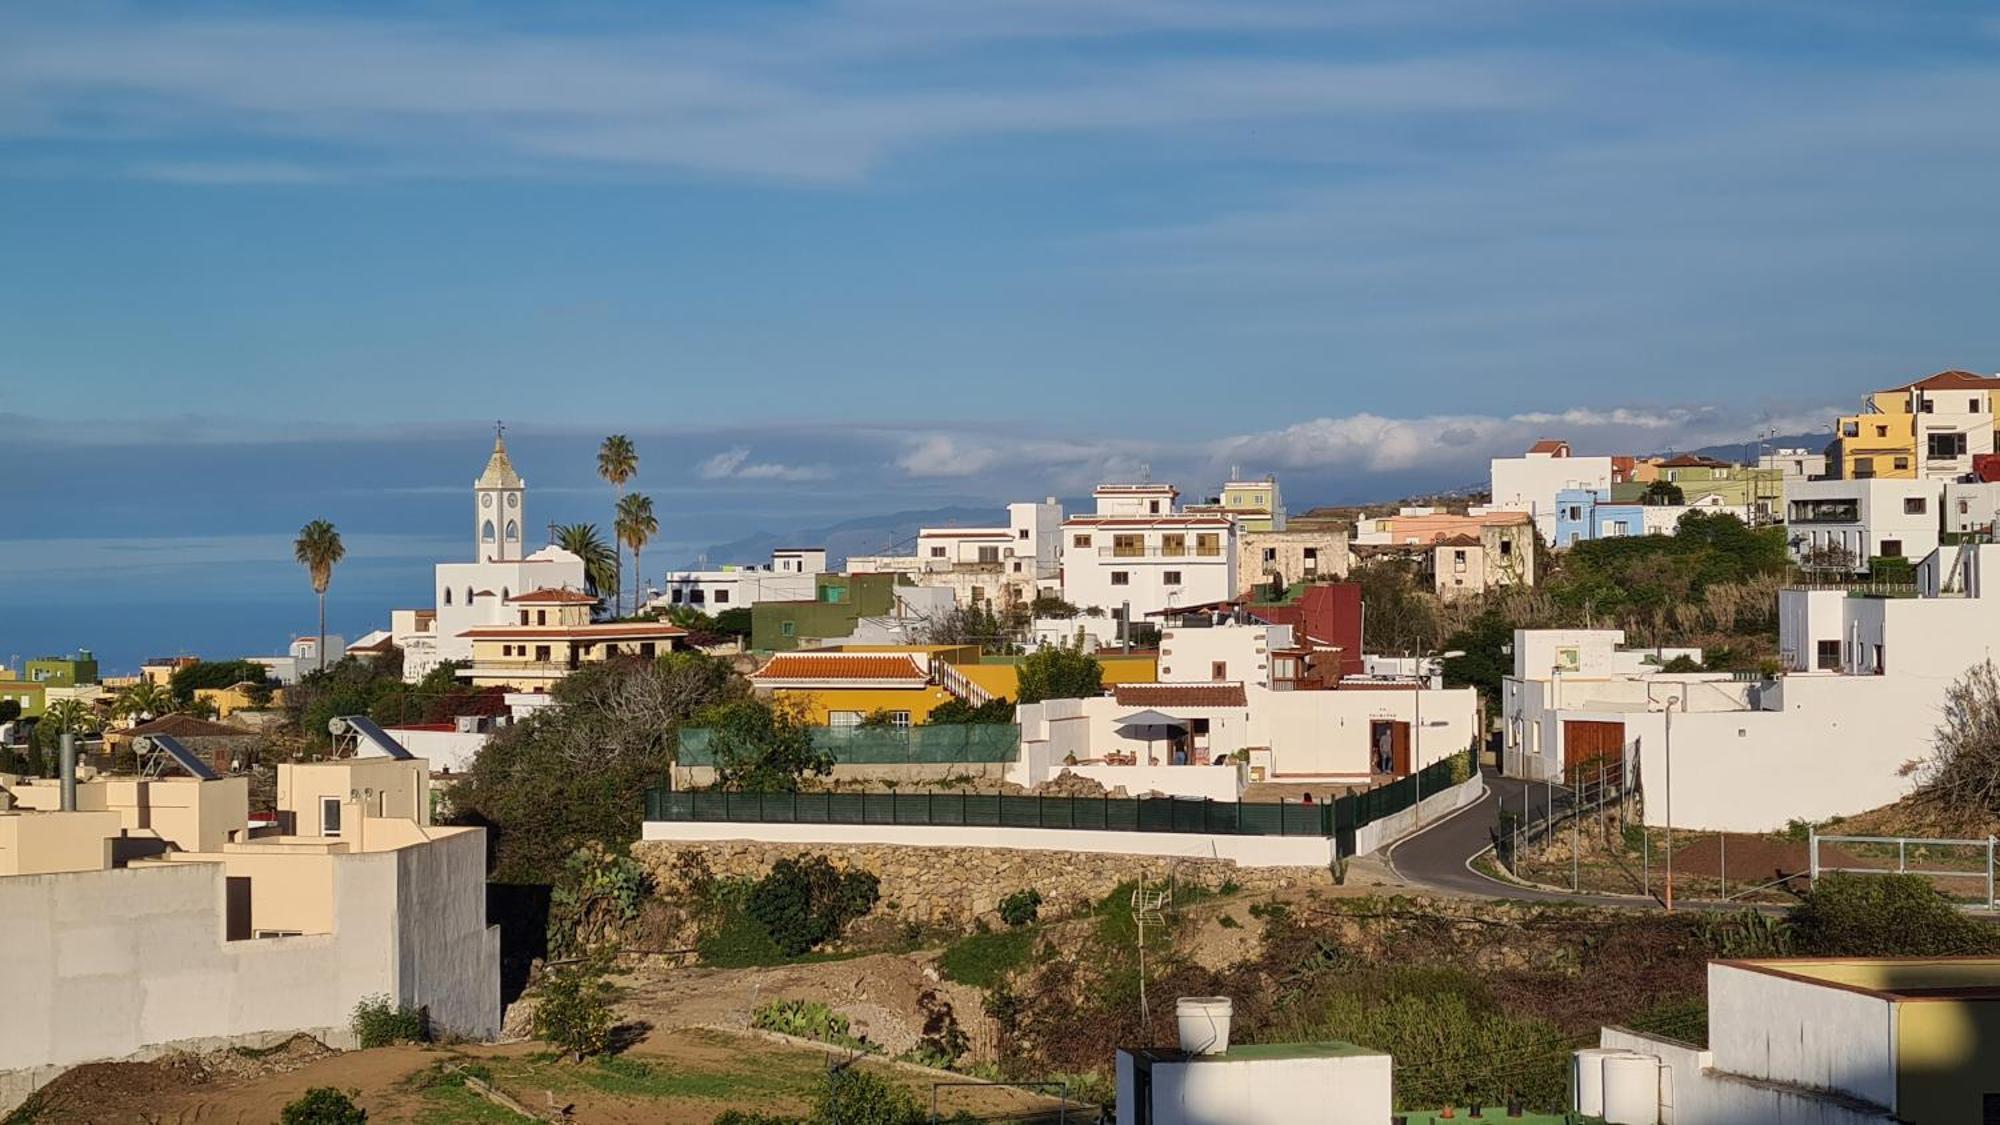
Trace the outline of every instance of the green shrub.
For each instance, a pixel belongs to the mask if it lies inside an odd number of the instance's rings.
[[[1798,954],[1812,956],[1946,956],[2000,953],[2000,931],[1959,911],[1923,877],[1912,875],[1858,875],[1834,873],[1822,876],[1790,914],[1793,946]]]
[[[868,1046],[864,1040],[852,1035],[848,1018],[834,1011],[824,1002],[804,1000],[773,1000],[759,1007],[752,1015],[752,1026],[759,1029],[818,1041],[860,1048]]]
[[[919,996],[918,1009],[924,1020],[921,1037],[910,1058],[919,1064],[939,1069],[952,1069],[970,1048],[970,1041],[957,1020],[952,1004],[934,989],[927,989]]]
[[[984,988],[993,987],[1014,970],[1026,964],[1030,958],[1036,938],[1034,931],[1022,929],[969,935],[952,944],[940,957],[939,966],[942,975],[948,979]]]
[[[406,1042],[429,1042],[431,1034],[427,1009],[402,1006],[393,1003],[388,996],[379,994],[363,998],[353,1009],[350,1025],[361,1048],[375,1048]]]
[[[1010,926],[1018,928],[1029,924],[1037,920],[1039,909],[1043,901],[1042,896],[1035,889],[1024,889],[1005,896],[998,904],[998,914]]]
[[[856,1067],[848,1067],[831,1073],[816,1103],[811,1121],[816,1125],[922,1125],[930,1119],[912,1093],[880,1076]]]
[[[702,963],[718,967],[735,968],[784,963],[791,959],[779,948],[763,925],[753,918],[738,904],[723,908],[709,929],[698,942],[696,947]]]
[[[278,1125],[364,1125],[367,1118],[366,1111],[355,1105],[349,1095],[333,1087],[315,1087],[282,1108]]]
[[[879,898],[879,880],[873,874],[858,870],[841,871],[822,856],[812,856],[801,860],[788,858],[777,861],[770,872],[752,888],[744,905],[749,915],[761,923],[778,949],[787,956],[799,956],[838,936],[847,924],[867,914]]]
[[[594,958],[580,963],[558,967],[547,974],[539,988],[533,1023],[534,1035],[578,1059],[603,1053],[609,1045],[613,1021],[609,985],[603,977],[607,966],[601,959]]]

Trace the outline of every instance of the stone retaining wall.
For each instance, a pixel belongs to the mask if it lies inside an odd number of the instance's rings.
[[[761,877],[778,859],[822,855],[838,866],[869,871],[881,879],[879,911],[902,920],[936,924],[964,924],[975,918],[993,915],[1000,900],[1015,891],[1033,889],[1042,895],[1044,912],[1060,915],[1088,908],[1122,884],[1143,877],[1154,884],[1173,879],[1213,889],[1229,882],[1254,891],[1332,880],[1329,870],[1315,867],[1240,867],[1230,860],[1125,855],[1087,852],[872,844],[774,843],[746,840],[696,841],[649,840],[634,844],[633,854],[653,875],[664,894],[684,891],[689,868],[703,868],[718,878]]]

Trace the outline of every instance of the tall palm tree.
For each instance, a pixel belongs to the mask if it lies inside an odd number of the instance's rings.
[[[615,592],[618,581],[618,569],[613,547],[604,542],[596,525],[587,522],[557,526],[555,538],[557,545],[582,559],[585,566],[585,581],[588,594],[601,597],[607,592]]]
[[[335,566],[344,558],[345,550],[340,536],[334,525],[322,519],[316,519],[303,527],[294,545],[295,560],[307,569],[319,604],[318,665],[321,670],[326,667],[325,595]]]
[[[642,548],[659,529],[651,498],[642,494],[634,493],[621,498],[617,507],[616,533],[619,540],[633,550],[635,571],[633,608],[636,614],[640,603],[640,584],[643,572],[640,565]]]
[[[51,725],[56,733],[86,734],[98,728],[98,718],[94,709],[80,700],[71,698],[49,704],[44,713],[43,721]]]
[[[624,485],[638,472],[638,456],[633,442],[624,434],[612,434],[603,439],[598,450],[597,465],[598,474],[617,488],[621,505],[624,498]],[[615,557],[612,613],[619,616],[619,586],[618,575],[622,574],[622,553]]]

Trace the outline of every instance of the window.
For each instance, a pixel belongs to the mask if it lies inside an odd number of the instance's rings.
[[[1932,433],[1927,436],[1927,457],[1932,460],[1942,460],[1959,458],[1965,455],[1967,448],[1967,435],[1963,433]]]
[[[705,604],[706,600],[706,591],[700,588],[696,588],[688,592],[688,599],[691,604]]]
[[[1851,499],[1836,499],[1832,500],[1794,500],[1790,506],[1790,523],[1849,524],[1859,523],[1859,501]]]
[[[453,604],[452,590],[448,587],[443,590],[443,604],[448,606]]]
[[[969,600],[972,605],[981,605],[985,600],[985,587],[976,585],[969,588]]]
[[[482,526],[481,537],[483,542],[492,543],[497,535],[494,523],[490,519],[485,521]]]
[[[1875,475],[1873,458],[1865,457],[1855,457],[1853,467],[1853,476],[1857,479],[1871,478]]]
[[[535,661],[545,663],[551,661],[551,647],[547,645],[536,645],[534,655]]]
[[[1893,459],[1893,468],[1896,470],[1907,470],[1909,467],[1909,458],[1904,456],[1898,456]]]
[[[1880,553],[1881,557],[1900,558],[1903,554],[1903,547],[1900,540],[1890,539],[1881,540]]]
[[[1110,577],[1110,583],[1114,586],[1126,586],[1130,584],[1130,573],[1127,571],[1112,571]]]
[[[1959,515],[1964,515],[1969,513],[1969,501],[1962,498],[1957,501],[1957,510]]]
[[[1878,423],[1875,427],[1877,437],[1886,438],[1888,426]]]
[[[1178,586],[1182,584],[1182,572],[1177,570],[1163,571],[1163,584],[1170,586]]]
[[[321,802],[321,835],[327,837],[340,837],[342,830],[341,818],[342,812],[340,797],[322,797]]]
[[[1926,513],[1927,501],[1925,497],[1905,497],[1903,504],[1903,510],[1905,515],[1922,515]]]
[[[1144,536],[1136,534],[1118,534],[1113,536],[1113,557],[1139,557],[1144,555]]]
[[[519,540],[519,534],[518,523],[513,520],[509,520],[506,526],[506,539],[511,542]]]
[[[1453,568],[1455,572],[1463,573],[1467,568],[1467,552],[1463,549],[1454,549]]]
[[[255,939],[271,939],[302,936],[303,931],[289,930],[261,929],[254,931]]]
[[[465,595],[465,604],[470,605],[472,604],[474,597],[474,592],[471,586],[468,586]]]
[[[1844,423],[1842,427],[1842,436],[1849,438],[1858,437],[1858,423]]]
[[[891,711],[889,714],[891,726],[900,729],[908,729],[911,725],[911,713],[905,709],[898,711]]]
[[[846,588],[842,586],[826,586],[821,589],[821,600],[828,604],[843,604],[846,600]]]
[[[1160,502],[1156,500],[1149,501],[1149,513],[1156,515],[1160,513]]]
[[[863,718],[862,712],[857,711],[829,711],[828,716],[828,726],[833,730],[850,731],[858,728]]]
[[[929,550],[930,557],[935,558],[945,558],[947,555],[947,549],[942,546],[932,546]]]
[[[1017,538],[1021,540],[1026,540],[1030,538],[1030,534],[1029,529],[1023,528],[1017,530]]]
[[[1228,670],[1226,661],[1212,661],[1211,666],[1211,681],[1222,682],[1228,680]]]
[[[1509,538],[1500,539],[1499,546],[1499,552],[1501,556],[1507,557],[1512,555],[1513,541]]]
[[[670,591],[670,604],[680,604],[683,600],[683,592],[680,588],[675,588]]]
[[[543,610],[536,610],[536,624],[539,626],[547,626],[547,611]]]
[[[1817,641],[1816,668],[1825,671],[1839,671],[1842,665],[1841,640],[1835,639]]]
[[[1934,401],[1927,397],[1921,398],[1920,411],[1927,414],[1935,412],[1934,407]]]
[[[1303,549],[1303,558],[1308,562],[1317,561],[1318,557],[1318,548],[1309,546]],[[1271,551],[1266,554],[1274,555],[1276,551]]]
[[[1277,552],[1275,548],[1265,548],[1262,552],[1262,561],[1267,564],[1275,563],[1277,558]]]
[[[1170,533],[1162,535],[1161,544],[1161,554],[1170,557],[1179,557],[1186,554],[1186,538],[1184,534],[1178,533]]]
[[[649,658],[656,656],[656,646],[655,642],[646,641],[639,644],[639,656]]]
[[[990,545],[977,547],[977,561],[982,564],[994,564],[1000,562],[999,547]]]
[[[1075,548],[1089,548],[1092,544],[1091,536],[1087,534],[1074,534],[1071,545]]]
[[[1197,536],[1196,555],[1206,557],[1214,557],[1221,555],[1220,536],[1216,533],[1199,533]]]
[[[1582,507],[1573,505],[1568,508],[1567,519],[1571,521],[1576,521],[1582,519]]]
[[[714,594],[713,601],[717,604],[727,604],[730,600],[730,591],[726,589],[718,589]]]
[[[789,637],[796,635],[796,626],[794,621],[786,620],[781,623],[780,629],[781,635]]]

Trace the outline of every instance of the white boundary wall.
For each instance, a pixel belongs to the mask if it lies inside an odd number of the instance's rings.
[[[1741,1125],[1752,1122],[1762,1125],[1891,1125],[1896,1120],[1890,1112],[1847,1099],[1797,1087],[1790,1087],[1715,1070],[1713,1052],[1671,1040],[1657,1038],[1618,1027],[1604,1027],[1600,1035],[1600,1046],[1652,1056],[1663,1064],[1660,1073],[1661,1120],[1680,1125]]]
[[[1356,830],[1356,856],[1369,855],[1416,830],[1421,813],[1421,823],[1428,824],[1478,801],[1487,792],[1483,775],[1476,771],[1468,780],[1422,799],[1418,808],[1407,809],[1372,822]]]
[[[649,841],[704,842],[751,839],[771,843],[919,846],[1081,852],[1231,860],[1244,867],[1327,866],[1334,857],[1334,840],[1327,836],[1263,836],[1156,832],[948,826],[646,821],[642,838]]]

